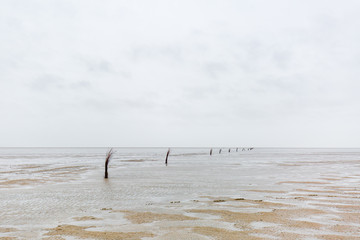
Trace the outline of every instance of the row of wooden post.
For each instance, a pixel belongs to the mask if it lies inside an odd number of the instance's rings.
[[[254,148],[252,147],[250,148],[242,148],[242,151],[252,150]],[[212,147],[210,150],[210,157],[212,155],[213,151]],[[219,152],[220,155],[222,151],[222,150],[220,147]],[[228,150],[229,154],[231,152],[231,148],[229,148]],[[236,148],[236,152],[238,152],[239,148]]]
[[[166,155],[165,162],[166,167],[168,163],[168,159],[170,152],[170,148],[169,148]],[[242,151],[253,150],[254,148],[252,147],[250,148],[242,148]],[[209,155],[212,156],[213,152],[213,150],[211,147]],[[220,155],[222,151],[222,150],[220,147],[219,152]],[[231,152],[231,148],[229,148],[228,150],[229,154]],[[236,148],[236,152],[238,152],[239,148]]]
[[[105,176],[104,178],[108,179],[108,165],[114,153],[113,149],[112,148],[107,152],[105,160]],[[169,148],[166,155],[165,162],[166,167],[168,164],[168,159],[170,152],[170,148]],[[252,150],[254,148],[242,148],[242,151],[248,150]],[[211,157],[213,153],[213,149],[211,147],[210,151],[210,155]],[[220,155],[222,151],[222,150],[220,147],[219,152]],[[229,154],[231,152],[231,148],[229,148],[228,150]],[[236,152],[238,152],[239,148],[236,148]]]

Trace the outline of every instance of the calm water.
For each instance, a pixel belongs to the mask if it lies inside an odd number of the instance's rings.
[[[209,148],[173,148],[169,158],[169,165],[165,166],[164,161],[167,148],[115,148],[116,152],[110,163],[108,180],[103,179],[104,161],[107,148],[0,148],[0,226],[14,226],[20,229],[42,229],[47,226],[52,227],[66,219],[88,213],[93,215],[103,208],[124,209],[139,209],[154,204],[168,203],[172,201],[188,201],[204,196],[223,196],[259,199],[264,198],[263,193],[248,190],[264,189],[294,191],[292,184],[278,184],[285,181],[312,181],[325,182],[327,178],[338,178],[336,185],[345,186],[359,182],[360,166],[360,149],[286,149],[256,148],[251,151],[243,151],[235,152],[235,148],[228,154],[228,148],[223,148],[222,154],[218,153],[219,149],[214,147],[213,156],[209,156]]]

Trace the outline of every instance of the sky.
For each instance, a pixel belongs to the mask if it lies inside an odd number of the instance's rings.
[[[131,1],[113,0],[0,0],[0,147],[217,147],[221,146],[286,147],[360,147],[360,1],[356,0],[246,0],[135,0]]]

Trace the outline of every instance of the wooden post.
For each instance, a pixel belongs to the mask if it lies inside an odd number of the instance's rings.
[[[170,152],[170,148],[169,148],[166,155],[165,163],[166,167],[168,163],[168,157]]]
[[[107,180],[108,176],[108,165],[112,156],[113,152],[113,151],[112,147],[107,153],[105,161],[105,174],[104,178],[106,178]]]

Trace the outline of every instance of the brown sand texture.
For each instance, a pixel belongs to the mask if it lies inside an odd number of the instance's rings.
[[[339,239],[360,239],[360,200],[358,188],[346,188],[346,192],[342,187],[321,187],[317,190],[306,190],[299,187],[295,193],[282,193],[284,197],[271,197],[272,191],[262,190],[263,195],[269,195],[264,199],[254,199],[203,196],[196,200],[191,200],[184,202],[180,202],[175,205],[171,203],[157,206],[153,205],[145,211],[134,211],[117,209],[107,210],[107,214],[113,218],[121,218],[126,221],[121,226],[115,227],[118,231],[102,231],[96,230],[96,226],[103,226],[103,220],[91,216],[77,217],[78,221],[98,220],[95,224],[83,226],[77,225],[60,225],[54,228],[48,229],[44,236],[51,237],[46,239],[60,239],[69,236],[81,239],[225,239],[252,239],[256,240],[267,239],[324,239],[328,240]],[[277,196],[282,195],[277,191]],[[257,192],[262,192],[258,188]]]

